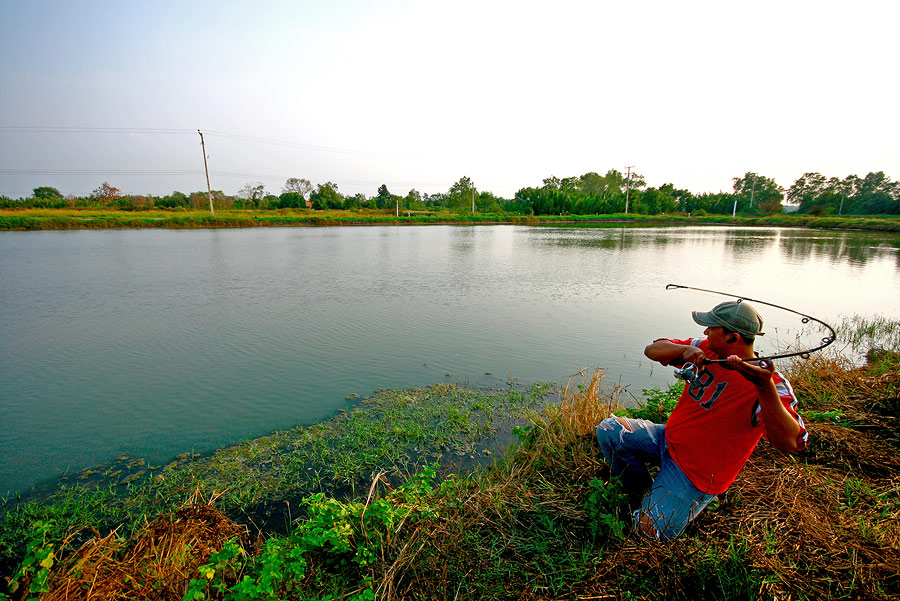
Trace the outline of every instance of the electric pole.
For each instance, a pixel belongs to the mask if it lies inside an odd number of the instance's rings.
[[[626,166],[627,172],[626,191],[626,195],[625,214],[629,213],[628,212],[629,202],[630,184],[631,169],[635,166]]]
[[[203,155],[204,165],[205,171],[208,190],[208,197],[211,214],[214,216],[213,200],[212,200],[210,183],[209,178],[207,162],[207,156],[205,150],[205,145],[203,136],[202,132],[198,129],[198,133],[201,139],[201,144]]]

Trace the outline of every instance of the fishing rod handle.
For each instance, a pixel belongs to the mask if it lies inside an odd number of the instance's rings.
[[[755,357],[751,358],[742,358],[742,362],[758,362],[760,367],[767,369],[771,364],[770,357]],[[701,362],[705,365],[713,364],[714,363],[719,364],[723,364],[728,363],[728,359],[712,359],[704,358]]]

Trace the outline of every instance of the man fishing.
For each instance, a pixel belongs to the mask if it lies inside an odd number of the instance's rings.
[[[618,476],[636,507],[634,526],[637,531],[660,540],[674,539],[717,495],[727,490],[764,434],[773,446],[785,452],[793,452],[805,448],[808,436],[802,420],[796,412],[797,401],[789,382],[775,370],[772,361],[759,359],[753,348],[755,338],[762,335],[763,322],[756,310],[744,301],[722,302],[708,312],[692,312],[693,321],[705,328],[703,338],[681,340],[661,338],[647,346],[644,352],[647,357],[664,365],[680,367],[675,373],[686,380],[685,389],[666,424],[656,424],[647,420],[613,417],[604,420],[597,428],[597,439],[614,476]],[[651,478],[647,465],[659,466],[659,473]]]

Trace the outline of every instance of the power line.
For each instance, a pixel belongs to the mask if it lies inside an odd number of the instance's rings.
[[[103,175],[107,174],[116,175],[196,175],[203,173],[197,170],[92,170],[70,169],[0,169],[0,174],[9,175]]]
[[[110,134],[130,134],[134,133],[149,134],[179,134],[194,133],[195,130],[180,128],[127,128],[105,127],[33,126],[0,126],[0,132],[19,133],[87,133]],[[400,158],[400,156],[392,154],[294,142],[204,129],[205,134],[242,141],[310,150],[362,156],[392,158]]]
[[[205,133],[216,136],[250,142],[297,148],[363,156],[386,157],[399,158],[399,156],[386,153],[382,153],[349,149],[344,148],[315,145],[272,139],[220,132],[212,130],[204,130]]]
[[[0,131],[15,133],[109,133],[113,134],[136,133],[172,134],[193,133],[192,129],[166,128],[142,128],[82,127],[34,126],[0,126]]]
[[[204,171],[196,170],[92,170],[70,169],[0,169],[0,175],[125,175],[144,176],[203,175]],[[397,181],[373,180],[356,180],[338,179],[337,184],[342,185],[379,185],[383,184],[391,186],[432,186],[445,185],[445,182]],[[210,175],[219,177],[249,180],[278,181],[283,182],[294,176],[280,175],[262,175],[253,173],[209,170]],[[313,178],[325,180],[330,178]]]

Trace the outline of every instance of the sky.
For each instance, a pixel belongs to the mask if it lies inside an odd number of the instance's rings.
[[[374,195],[382,183],[394,194],[445,192],[464,175],[479,189],[510,199],[521,188],[542,185],[543,179],[630,168],[653,186],[669,183],[696,193],[732,190],[732,179],[754,171],[787,188],[807,171],[841,178],[880,170],[896,181],[900,176],[900,112],[897,108],[900,4],[889,0],[724,2],[718,1],[416,1],[99,1],[0,0],[0,196],[23,197],[39,186],[56,186],[63,194],[86,195],[105,181],[129,194],[162,194],[206,190],[199,130],[204,134],[212,188],[232,195],[249,183],[261,182],[276,195],[289,177],[336,183],[341,193]]]

